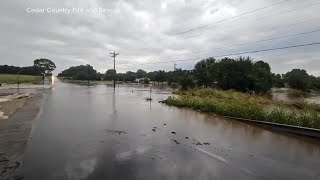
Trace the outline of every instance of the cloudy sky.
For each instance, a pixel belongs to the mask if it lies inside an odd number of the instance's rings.
[[[173,70],[174,62],[166,63],[150,64],[157,62],[204,58],[211,56],[220,56],[237,53],[303,44],[315,43],[320,42],[320,2],[316,0],[211,0],[165,0],[161,1],[147,0],[93,0],[89,1],[69,0],[1,0],[0,5],[0,42],[1,64],[15,65],[20,66],[32,65],[33,60],[44,57],[53,60],[57,66],[56,74],[72,65],[90,64],[101,73],[114,66],[109,53],[115,51],[121,54],[116,58],[117,72],[134,71],[140,68],[148,71],[161,69]],[[284,73],[293,68],[303,68],[313,75],[320,76],[320,45],[303,47],[243,55],[252,57],[257,60],[264,60],[270,64],[273,72]],[[192,69],[197,60],[175,62],[178,68]],[[260,42],[256,41],[298,34],[305,33],[300,35]],[[243,43],[256,42],[249,44]]]

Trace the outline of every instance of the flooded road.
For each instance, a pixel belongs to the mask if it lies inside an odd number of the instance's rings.
[[[30,180],[39,179],[43,180],[108,179],[204,179],[249,179],[320,179],[320,140],[316,140],[307,138],[272,132],[240,122],[194,111],[175,108],[158,103],[158,100],[165,99],[169,94],[161,90],[155,90],[152,103],[148,102],[143,99],[149,96],[148,88],[121,85],[114,95],[112,87],[100,86],[89,87],[57,82],[53,90],[46,90],[43,109],[40,116],[34,123],[32,138],[29,144],[25,155],[24,166],[25,179]]]

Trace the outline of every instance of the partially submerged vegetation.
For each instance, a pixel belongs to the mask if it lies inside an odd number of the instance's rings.
[[[298,101],[288,102],[272,100],[264,96],[258,95],[251,95],[231,90],[225,91],[214,89],[195,89],[191,90],[178,90],[174,92],[180,96],[167,98],[164,102],[168,105],[198,109],[205,112],[212,112],[220,115],[264,121],[291,125],[305,127],[320,129],[320,105],[303,101]]]

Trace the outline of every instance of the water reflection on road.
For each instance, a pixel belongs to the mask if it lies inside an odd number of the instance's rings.
[[[50,91],[46,93],[43,111],[40,117],[35,123],[33,134],[26,153],[24,167],[25,179],[60,179],[180,179],[320,179],[320,141],[302,137],[276,133],[236,121],[194,111],[169,107],[157,102],[169,95],[168,90],[154,89],[152,103],[143,100],[149,96],[148,87],[121,85],[114,95],[112,87],[98,86],[89,87],[56,82],[54,91]]]

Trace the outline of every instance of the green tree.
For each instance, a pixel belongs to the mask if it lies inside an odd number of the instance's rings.
[[[88,65],[82,65],[78,66],[73,66],[67,69],[62,71],[62,72],[57,75],[60,77],[62,77],[75,80],[101,80],[101,74],[96,71],[92,66]]]
[[[194,78],[191,74],[186,74],[185,76],[181,77],[180,81],[179,79],[179,84],[181,85],[182,89],[187,89],[194,88],[196,85]]]
[[[272,86],[272,82],[271,69],[268,63],[266,63],[262,61],[258,61],[253,64],[253,67],[251,75],[251,83],[252,83],[250,89],[251,89],[257,92],[267,92]]]
[[[272,85],[273,87],[277,87],[280,88],[285,86],[284,81],[284,80],[280,74],[275,74],[273,73],[271,74],[272,78]]]
[[[160,81],[163,85],[164,80],[165,82],[167,78],[166,75],[166,74],[164,70],[160,70],[156,72],[155,77],[155,81],[157,81],[159,85],[159,83]]]
[[[215,81],[216,75],[216,67],[215,65],[216,61],[213,57],[206,59],[202,60],[196,64],[193,71],[194,73],[194,75],[197,80],[197,82],[198,86],[202,86],[207,87],[211,86],[214,81]]]
[[[51,74],[52,71],[56,69],[56,66],[54,62],[48,59],[42,58],[34,60],[34,66],[39,67],[41,70],[42,76],[43,74],[43,80],[45,75]]]
[[[126,74],[126,81],[128,81],[133,82],[136,78],[136,73],[131,71],[127,71]]]
[[[117,73],[113,70],[115,69],[108,69],[105,74],[104,77],[106,80],[110,81],[114,79],[114,72]]]
[[[221,60],[218,64],[218,74],[217,76],[218,86],[223,89],[234,89],[240,91],[254,90],[252,88],[254,87],[253,83],[254,79],[252,78],[252,74],[253,64],[250,58],[249,57],[245,58],[239,57],[241,58],[236,59],[236,60],[229,58],[225,58]]]
[[[289,86],[292,88],[302,90],[306,90],[308,88],[308,84],[309,76],[305,69],[294,69],[291,71],[286,73],[285,76]]]
[[[320,77],[310,76],[310,88],[320,90]]]
[[[146,77],[147,73],[147,72],[141,69],[138,69],[136,73],[136,77],[139,78],[141,78]]]

